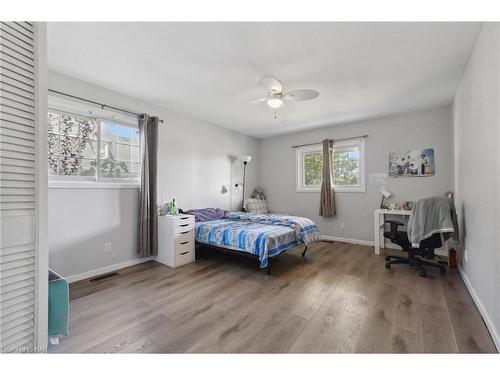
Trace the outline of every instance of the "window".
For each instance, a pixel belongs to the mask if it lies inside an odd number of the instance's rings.
[[[335,191],[340,192],[365,192],[364,165],[364,138],[361,139],[335,142],[331,150],[332,154],[332,178]],[[322,176],[322,144],[297,148],[297,192],[319,192],[321,188]]]
[[[139,133],[138,128],[128,124],[59,111],[50,109],[48,115],[48,154],[49,174],[52,179],[76,181],[76,180],[110,182],[136,182],[139,176],[140,156]]]

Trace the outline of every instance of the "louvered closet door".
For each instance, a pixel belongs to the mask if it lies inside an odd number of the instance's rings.
[[[35,312],[35,290],[36,272],[35,255],[36,241],[35,230],[36,220],[35,157],[36,153],[35,140],[35,31],[33,25],[27,22],[0,22],[0,221],[1,233],[0,244],[0,346],[5,351],[14,348],[34,346],[35,330],[34,316]]]

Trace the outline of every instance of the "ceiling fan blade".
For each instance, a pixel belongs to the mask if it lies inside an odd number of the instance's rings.
[[[281,82],[279,81],[275,78],[269,76],[262,78],[261,84],[262,88],[268,92],[277,93],[281,93],[283,88]]]
[[[267,98],[257,98],[259,99],[255,99],[247,101],[246,103],[251,104],[258,104],[263,102],[266,101]]]
[[[314,90],[303,89],[301,90],[296,90],[289,92],[285,95],[285,99],[289,101],[301,101],[310,100],[318,97],[320,93]]]

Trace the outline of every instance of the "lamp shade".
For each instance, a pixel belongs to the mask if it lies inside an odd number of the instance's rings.
[[[248,156],[240,156],[240,161],[247,163],[251,161],[252,157],[253,156],[246,155]]]
[[[380,189],[381,192],[384,197],[387,198],[391,196],[392,194],[387,190],[386,190],[384,186],[381,186]]]

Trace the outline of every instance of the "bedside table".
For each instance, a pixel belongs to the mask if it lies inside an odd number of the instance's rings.
[[[172,215],[158,216],[158,254],[156,260],[171,267],[177,267],[195,261],[195,220],[193,215],[178,214],[180,215]]]

